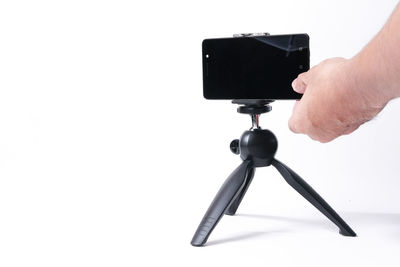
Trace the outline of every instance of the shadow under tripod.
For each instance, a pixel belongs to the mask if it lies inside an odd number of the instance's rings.
[[[234,215],[240,204],[254,176],[256,167],[274,166],[286,181],[293,188],[313,205],[339,228],[341,234],[347,236],[356,236],[356,234],[347,224],[329,205],[319,194],[298,175],[283,163],[274,158],[277,148],[278,142],[274,134],[270,131],[259,127],[259,118],[260,114],[271,111],[272,107],[268,104],[273,101],[265,100],[233,100],[232,102],[240,105],[237,112],[251,115],[253,124],[251,129],[243,133],[240,139],[233,140],[230,145],[231,151],[236,154],[240,154],[240,156],[243,161],[226,180],[218,192],[203,218],[195,233],[191,242],[192,246],[201,246],[205,244],[209,236],[223,215]]]

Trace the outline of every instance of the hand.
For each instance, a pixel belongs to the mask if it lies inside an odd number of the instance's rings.
[[[373,118],[386,104],[388,100],[382,99],[379,95],[379,91],[374,88],[364,87],[358,78],[357,73],[357,67],[353,61],[341,58],[333,58],[324,61],[307,72],[301,74],[293,81],[292,86],[295,91],[303,94],[302,99],[295,104],[292,115],[289,121],[289,127],[293,132],[306,134],[313,139],[324,143],[332,140],[342,135],[350,133],[357,129],[360,125]]]

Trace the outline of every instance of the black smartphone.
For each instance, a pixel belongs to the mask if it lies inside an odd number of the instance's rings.
[[[309,70],[309,36],[306,34],[291,34],[289,35],[264,35],[260,36],[207,39],[203,40],[202,46],[203,68],[203,94],[206,99],[269,99],[273,100],[286,99],[300,99],[302,95],[293,91],[291,84],[294,79],[301,73]]]

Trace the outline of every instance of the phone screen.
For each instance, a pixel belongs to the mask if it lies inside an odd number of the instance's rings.
[[[208,39],[204,40],[202,44],[203,62],[203,93],[205,98],[211,99],[300,99],[302,95],[293,91],[291,87],[292,81],[301,73],[309,70],[309,38],[307,34],[293,34],[289,35],[283,35]]]

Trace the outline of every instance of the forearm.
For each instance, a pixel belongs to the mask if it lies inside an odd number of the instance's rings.
[[[392,99],[400,96],[400,5],[398,5],[387,22],[382,29],[372,41],[358,54],[350,60],[354,68],[354,78],[358,86],[361,90],[365,90],[365,94],[370,94],[370,98],[374,98],[376,105],[384,105]]]

